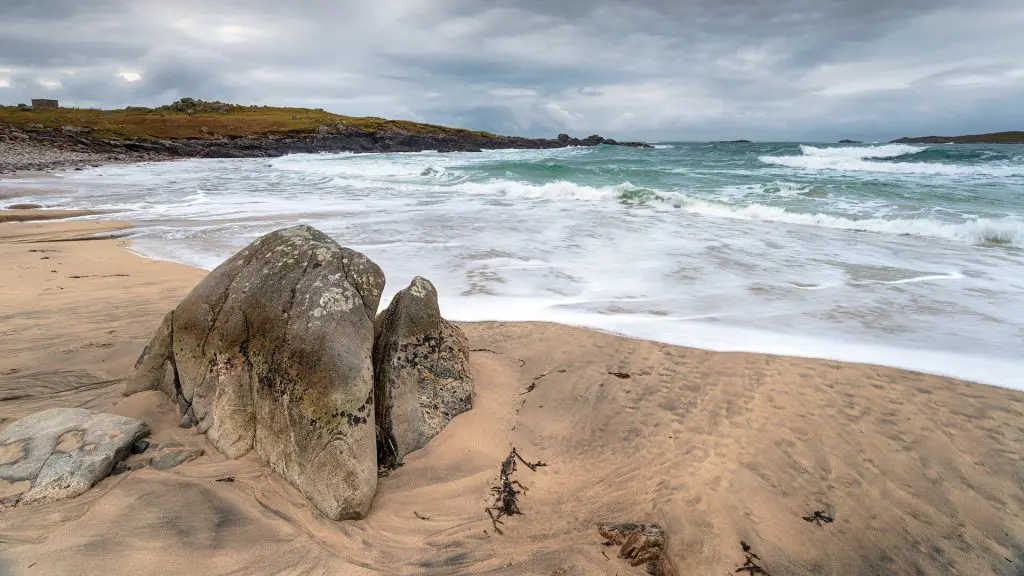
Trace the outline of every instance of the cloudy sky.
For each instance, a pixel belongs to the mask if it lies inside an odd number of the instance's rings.
[[[64,105],[116,107],[165,104],[183,96],[243,103],[321,107],[337,113],[411,119],[523,135],[600,134],[616,138],[673,139],[883,139],[902,135],[971,133],[1024,128],[1024,0],[583,0],[230,0],[0,0],[0,103],[11,104],[37,97],[58,97]]]

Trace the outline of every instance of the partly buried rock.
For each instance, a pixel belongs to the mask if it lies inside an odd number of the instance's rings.
[[[97,482],[110,474],[115,464],[126,456],[135,442],[149,433],[147,424],[135,419],[78,408],[56,408],[32,414],[13,423],[0,432],[0,498],[18,497],[21,503],[45,502],[75,497],[85,492]]]
[[[629,523],[601,524],[598,529],[600,534],[609,541],[605,544],[621,545],[618,556],[628,561],[632,567],[644,564],[648,574],[652,576],[675,576],[675,571],[668,559],[665,552],[665,537],[664,530],[660,525],[654,524]]]
[[[378,458],[383,465],[399,465],[405,455],[426,445],[451,419],[472,407],[473,381],[468,362],[468,343],[461,329],[441,318],[435,288],[428,280],[416,276],[408,287],[397,293],[388,308],[378,316],[374,349],[376,411],[378,434]]]
[[[161,445],[150,461],[150,466],[155,469],[160,470],[165,470],[173,468],[198,457],[202,456],[204,452],[203,448],[185,446],[179,443],[170,442]]]
[[[377,475],[374,420],[372,352],[375,314],[385,280],[381,269],[364,255],[340,246],[322,232],[308,226],[297,226],[264,235],[211,272],[165,319],[134,367],[123,390],[126,395],[150,389],[162,390],[178,403],[184,426],[196,425],[223,454],[234,459],[255,449],[265,462],[300,490],[319,510],[332,519],[361,518],[369,508],[376,487]]]

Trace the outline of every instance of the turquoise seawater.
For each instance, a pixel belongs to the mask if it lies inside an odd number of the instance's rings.
[[[415,275],[427,276],[437,285],[444,314],[457,320],[550,320],[667,342],[713,349],[758,351],[887,364],[1024,389],[1024,145],[840,145],[773,143],[663,143],[647,150],[613,147],[471,153],[296,155],[271,159],[203,160],[101,167],[45,180],[16,182],[27,201],[116,211],[115,217],[135,222],[134,248],[142,254],[211,268],[261,233],[298,222],[309,223],[376,260],[389,276],[383,304]]]

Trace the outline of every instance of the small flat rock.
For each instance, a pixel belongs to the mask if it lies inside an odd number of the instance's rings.
[[[168,443],[159,451],[154,456],[150,464],[151,467],[158,470],[166,470],[177,466],[203,455],[204,451],[202,448],[194,447],[188,447],[175,443]]]
[[[127,456],[135,442],[150,433],[146,423],[135,419],[79,408],[56,408],[32,414],[13,423],[0,432],[0,486],[6,487],[4,497],[17,496],[19,504],[52,501],[75,497],[83,493],[100,480],[110,474],[115,465]]]

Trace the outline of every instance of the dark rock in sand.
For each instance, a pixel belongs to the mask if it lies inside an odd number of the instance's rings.
[[[16,421],[0,432],[0,497],[17,496],[20,504],[52,501],[75,497],[85,492],[97,482],[110,474],[117,463],[123,461],[136,441],[149,433],[147,424],[135,419],[78,408],[55,408],[33,414]]]
[[[204,451],[202,448],[185,446],[177,443],[166,443],[159,451],[155,453],[149,465],[156,470],[166,470],[180,465],[203,455]]]
[[[121,461],[116,462],[113,468],[109,474],[113,476],[122,474],[130,470],[129,466],[127,464],[124,460],[119,460]]]
[[[43,205],[30,203],[23,203],[21,204],[14,204],[7,206],[7,209],[14,210],[31,210],[43,208]]]
[[[601,524],[598,529],[602,537],[606,538],[609,544],[620,545],[618,557],[626,560],[633,566],[645,565],[646,571],[650,576],[674,576],[676,572],[666,556],[665,549],[665,535],[664,530],[660,525],[654,524],[630,523],[621,523],[617,524]]]
[[[399,465],[405,455],[424,446],[446,426],[451,419],[472,407],[473,381],[468,362],[468,344],[463,331],[441,317],[435,287],[427,280],[416,276],[408,287],[397,293],[388,308],[377,317],[374,351],[378,453],[382,465]]]
[[[150,446],[150,442],[146,440],[140,440],[131,446],[131,453],[136,455],[141,454],[147,450]]]
[[[255,449],[264,461],[298,489],[330,519],[360,518],[367,512],[376,487],[377,473],[373,396],[373,366],[374,316],[385,280],[381,269],[364,255],[340,246],[322,232],[308,226],[296,226],[263,236],[216,268],[166,317],[126,380],[124,394],[153,389],[162,390],[179,405],[184,425],[194,425],[226,456],[236,459]]]

